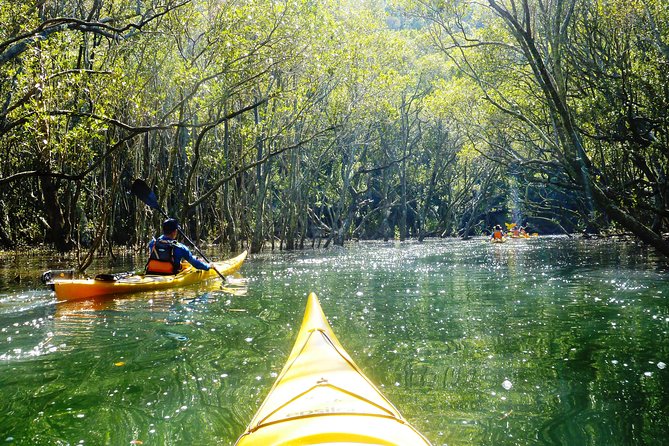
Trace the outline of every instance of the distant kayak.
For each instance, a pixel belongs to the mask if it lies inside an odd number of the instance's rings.
[[[202,282],[220,277],[213,268],[208,271],[196,269],[188,264],[182,271],[175,275],[102,274],[95,279],[55,279],[47,284],[54,290],[58,299],[62,301],[83,299],[108,295],[167,289]],[[217,269],[224,275],[232,274],[240,269],[248,253],[245,251],[236,257],[223,261],[214,263]]]
[[[515,235],[511,235],[508,237],[515,239],[526,239],[532,237],[538,237],[539,234],[537,233],[533,233],[531,234],[527,234]]]
[[[429,441],[405,420],[389,400],[385,398],[356,365],[339,342],[327,321],[315,293],[310,293],[304,318],[295,343],[286,363],[269,393],[245,431],[236,442],[236,446],[280,446],[341,445],[430,446]]]

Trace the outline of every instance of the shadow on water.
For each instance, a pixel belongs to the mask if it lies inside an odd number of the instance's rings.
[[[57,303],[51,294],[36,287],[5,286],[0,297],[0,440],[12,444],[184,444],[233,444],[273,383],[288,354],[301,320],[307,294],[315,290],[339,339],[368,376],[435,445],[660,445],[669,435],[669,287],[666,264],[647,249],[631,243],[542,237],[493,245],[483,239],[430,241],[426,243],[366,242],[329,250],[257,255],[245,263],[240,276],[225,283],[100,300]]]

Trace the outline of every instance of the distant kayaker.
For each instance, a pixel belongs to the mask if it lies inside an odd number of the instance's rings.
[[[491,238],[497,240],[502,240],[504,235],[504,234],[500,225],[496,225],[494,228]]]
[[[520,229],[518,225],[515,225],[511,230],[513,238],[514,237],[520,237]]]
[[[169,218],[163,222],[162,226],[163,234],[156,240],[154,237],[149,244],[149,259],[147,263],[146,270],[147,274],[157,274],[166,275],[177,274],[181,268],[181,261],[185,260],[195,268],[206,271],[210,269],[210,265],[194,257],[188,248],[177,241],[178,231],[179,225],[177,219]]]

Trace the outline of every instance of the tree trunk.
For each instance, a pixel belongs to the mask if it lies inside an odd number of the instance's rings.
[[[9,227],[9,222],[8,220],[4,202],[0,200],[0,242],[3,248],[10,249],[14,247],[14,243],[8,233],[6,232],[5,227]]]
[[[231,203],[234,184],[235,183],[227,182],[223,185],[222,200],[222,215],[228,243],[231,251],[236,252],[238,249],[238,229],[235,216],[232,211]],[[224,155],[226,162],[226,173],[231,172],[232,159],[230,153],[230,135],[229,122],[227,119],[224,123],[224,139],[223,141]]]
[[[418,239],[420,243],[424,240],[426,233],[426,224],[428,211],[430,206],[436,185],[437,180],[438,162],[436,158],[433,161],[432,169],[429,182],[425,196],[423,198],[423,206],[419,209],[418,216],[419,226]]]
[[[489,195],[488,191],[492,183],[492,179],[496,176],[496,169],[493,169],[484,180],[480,190],[472,205],[472,211],[463,230],[462,237],[465,241],[470,238],[470,231],[480,214],[479,210],[482,204],[485,204]]]
[[[264,164],[259,164],[256,168],[256,189],[255,212],[256,221],[252,236],[250,251],[252,253],[259,253],[262,249],[264,241],[264,215],[265,201],[268,184],[267,180],[270,167],[269,161]],[[264,155],[264,143],[262,135],[258,135],[256,143],[256,160],[261,161]],[[256,125],[260,125],[260,114],[257,106],[254,110],[254,116]]]
[[[289,156],[289,166],[290,184],[287,192],[288,202],[286,205],[286,217],[285,234],[286,250],[292,250],[296,249],[296,238],[298,234],[298,214],[301,201],[301,195],[299,190],[300,162],[299,149],[292,151]]]
[[[47,241],[53,243],[58,252],[64,253],[69,251],[73,248],[73,243],[70,232],[71,226],[63,211],[58,195],[58,187],[52,177],[46,176],[42,176],[39,180],[40,188],[48,225],[47,232]]]
[[[112,172],[112,185],[110,189],[105,191],[107,196],[100,216],[96,224],[97,230],[96,235],[90,248],[83,260],[79,263],[78,268],[79,272],[84,272],[91,264],[94,259],[95,252],[103,245],[104,237],[107,232],[107,228],[110,222],[114,207],[115,197],[117,193],[119,182],[121,176],[119,172]]]

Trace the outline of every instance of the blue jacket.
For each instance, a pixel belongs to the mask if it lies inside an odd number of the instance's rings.
[[[173,250],[174,258],[174,262],[178,269],[182,259],[184,259],[194,267],[198,269],[207,271],[210,269],[209,265],[194,257],[189,249],[184,245],[180,243],[175,242]],[[155,238],[149,242],[149,252],[151,252],[155,243],[157,242]],[[174,240],[164,235],[162,235],[157,239],[160,240],[172,241]]]

